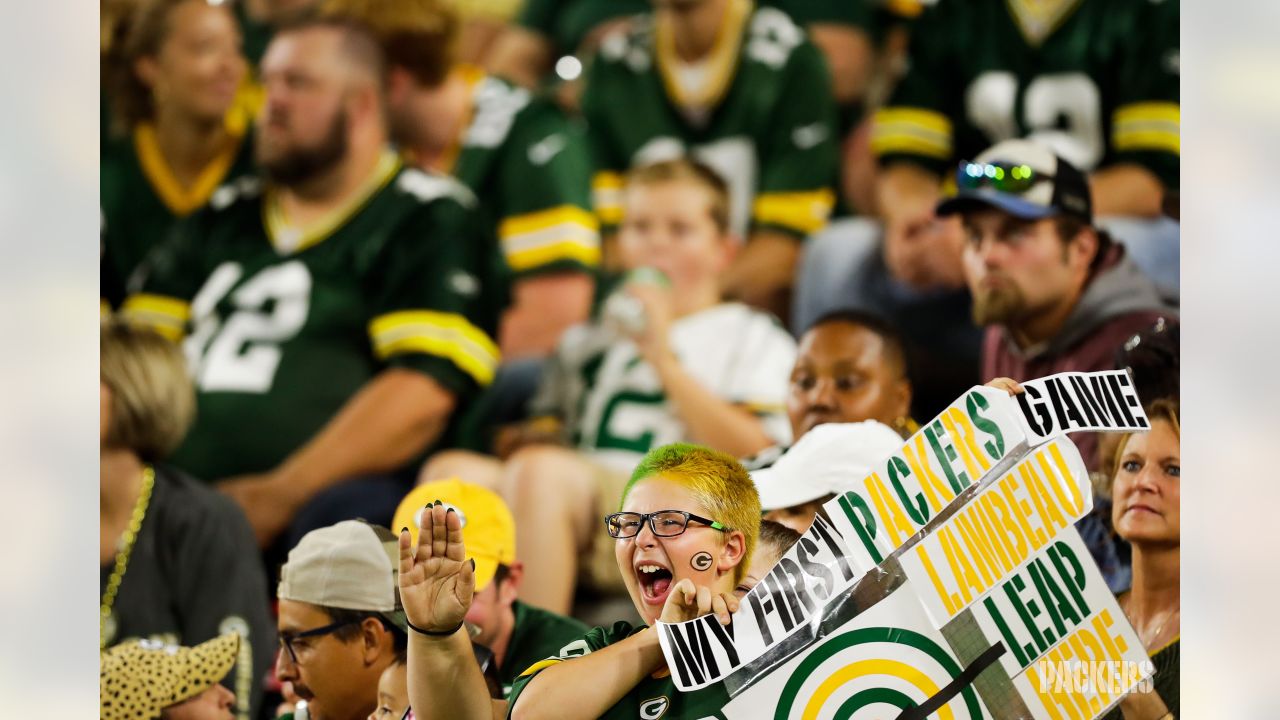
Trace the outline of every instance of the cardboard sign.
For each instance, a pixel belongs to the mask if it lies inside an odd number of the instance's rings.
[[[1108,711],[1127,693],[1151,677],[1154,669],[1139,638],[1128,622],[1075,528],[1066,528],[1028,564],[1002,582],[1000,587],[972,607],[972,612],[988,641],[1001,643],[1010,650],[1001,657],[1001,663],[1037,720],[1090,720]]]
[[[1088,720],[1102,714],[1151,674],[1151,663],[1072,524],[1092,508],[1092,492],[1083,460],[1064,434],[1083,430],[1140,431],[1150,426],[1125,372],[1065,373],[1023,383],[1026,393],[1015,398],[986,387],[973,388],[825,507],[831,521],[821,516],[744,600],[727,628],[710,615],[680,624],[658,624],[660,641],[676,686],[685,692],[723,681],[733,699],[723,711],[728,718],[760,716],[760,708],[778,706],[774,718],[848,717],[865,706],[882,705],[885,717],[1033,717],[1039,720]],[[970,685],[993,664],[1004,706],[985,706]],[[946,634],[962,625],[969,634],[964,645],[969,665],[960,664]]]
[[[1073,443],[1061,437],[1033,451],[900,557],[903,569],[921,590],[921,599],[934,623],[941,628],[966,607],[984,597],[1007,577],[1027,566],[1062,530],[1069,528],[1092,508],[1092,491],[1085,465]]]
[[[993,471],[999,471],[1018,458],[1028,447],[1020,411],[1006,392],[976,386],[909,438],[896,452],[874,466],[868,475],[851,483],[850,490],[826,505],[829,512],[848,518],[859,539],[852,563],[865,570],[876,566],[926,526],[932,518],[949,506],[960,494]]]
[[[894,717],[916,718],[935,717],[951,720],[976,720],[991,717],[972,685],[972,676],[984,669],[981,665],[969,668],[958,661],[941,634],[931,624],[915,597],[915,589],[908,581],[865,612],[854,617],[804,653],[775,668],[757,684],[732,699],[721,711],[726,718],[799,718]]]
[[[1015,396],[1025,430],[1032,445],[1072,432],[1085,431],[1142,431],[1151,427],[1128,373],[1122,370],[1085,373],[1067,372],[1021,383],[1025,393]]]

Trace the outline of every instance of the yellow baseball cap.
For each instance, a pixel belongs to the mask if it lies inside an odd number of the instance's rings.
[[[407,527],[416,546],[424,508],[437,500],[454,509],[461,521],[466,557],[475,561],[475,587],[477,592],[485,588],[494,576],[498,564],[511,565],[516,561],[515,544],[515,522],[507,506],[499,495],[483,487],[456,479],[451,479],[424,484],[417,487],[402,500],[394,515],[392,529],[398,532],[400,528]]]

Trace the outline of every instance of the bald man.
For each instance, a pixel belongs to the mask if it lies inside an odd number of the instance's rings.
[[[350,516],[386,524],[409,485],[398,475],[438,439],[460,401],[491,381],[498,357],[490,329],[474,319],[481,270],[474,197],[452,178],[403,167],[388,143],[383,84],[384,64],[378,43],[358,26],[332,18],[295,25],[275,35],[260,65],[266,98],[254,141],[263,176],[239,178],[213,193],[210,205],[182,224],[137,275],[125,313],[183,342],[197,385],[198,419],[172,462],[198,477],[211,481],[241,504],[264,546],[291,526],[290,539]]]

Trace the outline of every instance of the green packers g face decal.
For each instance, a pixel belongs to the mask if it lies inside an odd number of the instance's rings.
[[[799,665],[788,680],[778,701],[774,719],[832,717],[841,718],[858,717],[859,711],[872,706],[885,706],[882,717],[894,717],[922,706],[941,693],[951,690],[948,686],[962,675],[962,670],[948,652],[928,637],[911,630],[889,627],[868,627],[845,633],[824,644]],[[955,695],[928,716],[945,720],[979,720],[985,716],[971,683],[965,682]]]

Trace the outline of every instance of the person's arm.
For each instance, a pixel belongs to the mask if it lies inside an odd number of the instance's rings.
[[[400,531],[399,544],[400,554],[399,583],[401,600],[411,628],[409,632],[407,678],[410,704],[416,717],[426,720],[487,720],[505,717],[506,702],[491,699],[482,671],[476,661],[463,620],[474,598],[474,561],[466,562],[459,515],[451,509],[438,504],[424,515],[415,555],[407,527]],[[455,630],[447,635],[429,635],[422,632],[446,632]]]
[[[1178,3],[1145,3],[1134,22],[1142,31],[1125,44],[1126,51],[1117,71],[1118,96],[1112,115],[1107,157],[1103,166],[1091,175],[1091,192],[1095,216],[1130,216],[1154,218],[1161,214],[1164,192],[1179,188],[1180,146],[1180,106],[1179,27],[1180,12]]]
[[[665,665],[657,630],[651,626],[608,646],[568,660],[548,660],[514,697],[510,715],[513,720],[535,720],[569,718],[598,718],[628,694],[637,684]],[[728,625],[740,602],[732,593],[717,594],[705,586],[696,586],[691,579],[685,578],[672,587],[659,618],[662,623],[681,623],[713,612],[722,625]]]
[[[1093,173],[1090,178],[1090,188],[1094,214],[1099,217],[1120,216],[1155,218],[1161,215],[1164,191],[1162,183],[1154,173],[1141,165],[1130,164],[1108,166]]]
[[[597,219],[590,211],[591,160],[583,132],[547,102],[535,100],[517,114],[499,161],[498,193],[489,199],[491,209],[499,216],[498,233],[502,252],[514,276],[513,301],[501,324],[500,345],[504,357],[545,356],[552,351],[564,330],[587,319],[594,291],[594,274],[600,263],[600,245]]]
[[[566,329],[587,319],[594,294],[594,280],[588,273],[569,271],[529,277],[514,283],[512,305],[506,312],[502,320],[499,342],[504,358],[535,357],[545,356],[554,349],[560,337]]]
[[[765,431],[763,422],[747,410],[713,393],[685,370],[669,344],[671,320],[671,294],[669,288],[647,283],[628,284],[626,292],[639,299],[645,308],[645,326],[641,333],[633,338],[645,359],[656,371],[665,393],[673,405],[676,414],[686,426],[691,440],[739,457],[751,456],[774,444]]]
[[[227,479],[217,486],[238,502],[250,521],[261,544],[268,543],[283,530],[303,504],[318,493],[348,478],[395,470],[418,455],[443,432],[455,405],[455,395],[428,375],[411,369],[392,367],[383,371],[358,391],[316,435],[268,474]]]
[[[647,628],[635,634],[609,646],[574,659],[555,663],[543,669],[528,684],[510,709],[511,720],[533,720],[569,718],[598,718],[630,692],[636,685],[663,666],[664,660],[657,632],[654,628]]]
[[[751,227],[746,244],[724,276],[723,285],[726,294],[785,317],[785,305],[790,295],[802,240],[825,225],[834,204],[834,185],[838,178],[837,112],[829,74],[819,51],[807,41],[793,47],[779,76],[780,90],[773,98],[768,135],[760,140],[760,176],[751,208]]]
[[[935,209],[940,198],[941,180],[937,175],[925,168],[909,162],[899,162],[882,169],[877,183],[877,201],[884,224],[884,255],[886,266],[898,280],[919,288],[941,287],[958,288],[964,285],[962,266],[963,236],[958,220],[936,218]]]
[[[867,33],[857,26],[830,22],[816,22],[806,25],[811,40],[822,52],[830,69],[833,93],[838,104],[843,105],[859,102],[863,97],[870,79],[873,55],[872,44]]]

